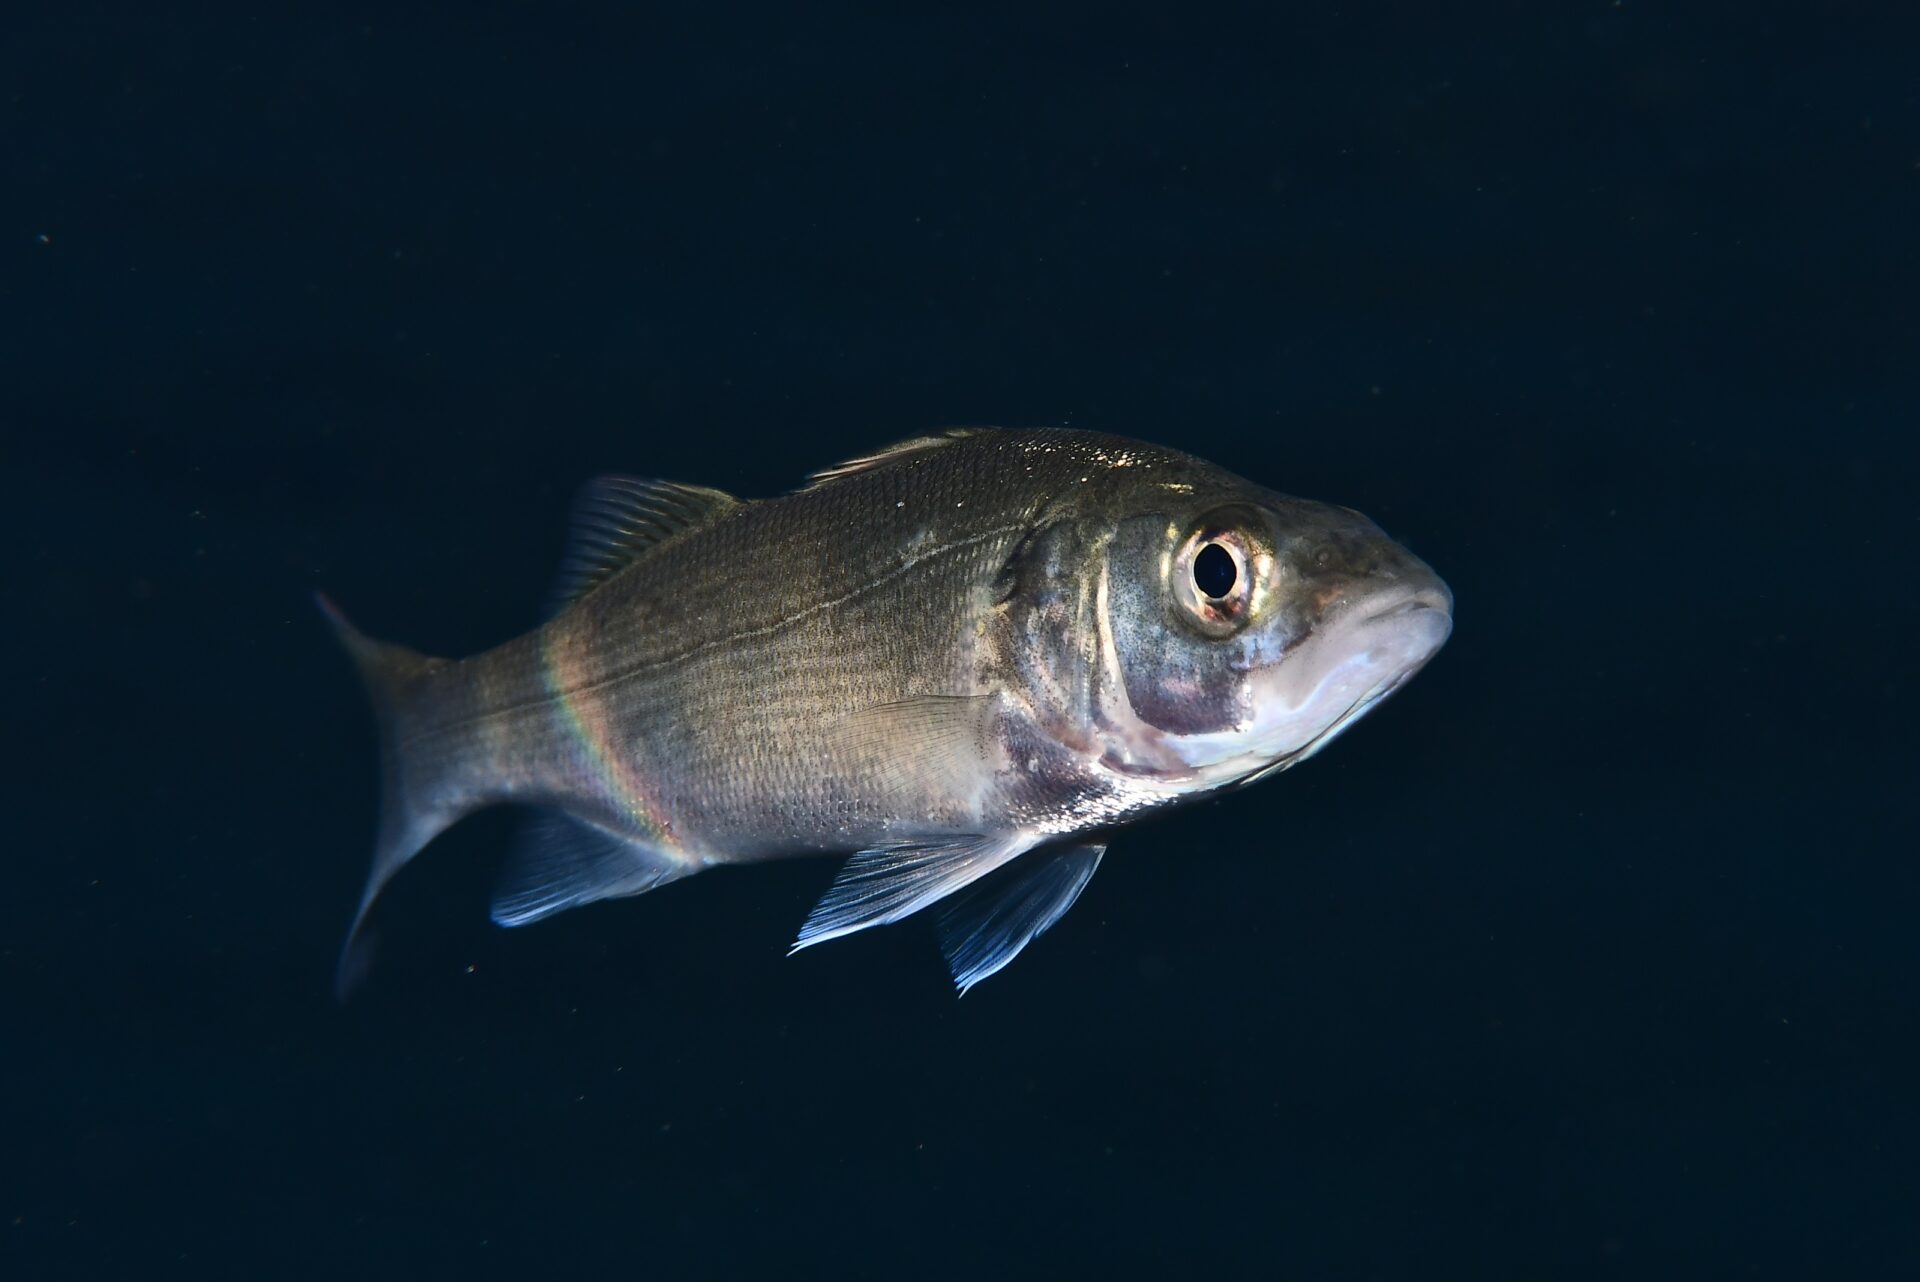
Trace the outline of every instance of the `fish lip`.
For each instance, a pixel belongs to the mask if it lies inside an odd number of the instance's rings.
[[[1441,584],[1407,588],[1392,594],[1386,604],[1378,606],[1363,619],[1363,623],[1372,623],[1391,618],[1430,610],[1445,616],[1451,624],[1453,602],[1452,593]]]

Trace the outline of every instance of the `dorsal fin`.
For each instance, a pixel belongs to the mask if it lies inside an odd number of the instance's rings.
[[[549,617],[582,597],[653,548],[682,533],[704,525],[740,505],[742,501],[717,489],[618,475],[596,477],[582,488],[574,505],[569,544],[549,606]]]
[[[917,437],[899,442],[872,453],[842,462],[811,474],[807,488],[812,488],[827,482],[868,471],[903,460],[908,457],[940,448],[988,429],[962,427],[947,429],[940,433]]]

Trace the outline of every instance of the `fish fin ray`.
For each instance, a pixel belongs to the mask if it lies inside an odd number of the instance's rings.
[[[367,929],[369,914],[382,889],[423,847],[466,812],[441,800],[434,760],[403,752],[401,746],[428,684],[449,661],[368,637],[353,625],[337,605],[323,593],[315,593],[316,603],[356,668],[372,704],[380,743],[380,799],[372,865],[336,968],[335,997],[343,1002],[366,976],[372,959],[372,939]]]
[[[741,504],[739,499],[716,489],[621,475],[605,475],[588,482],[577,495],[572,512],[569,543],[549,605],[549,617],[584,596],[655,547],[688,530],[701,527]]]
[[[1021,832],[992,836],[973,834],[937,837],[863,850],[850,857],[807,919],[793,946],[793,951],[874,926],[898,921],[961,889],[1033,846],[1034,836]]]
[[[697,871],[697,866],[654,847],[611,832],[590,821],[556,810],[535,811],[502,868],[491,903],[492,920],[502,926],[517,927],[596,900],[637,895]]]
[[[948,796],[992,760],[995,750],[991,737],[991,716],[998,703],[994,695],[924,695],[860,708],[848,714],[836,727],[836,738],[858,770],[874,778],[881,802],[909,797],[915,790]]]
[[[900,441],[871,453],[848,460],[811,473],[805,488],[811,489],[826,483],[873,470],[911,457],[947,446],[958,440],[994,429],[959,427]]]
[[[938,917],[941,945],[960,995],[1006,966],[1023,948],[1058,921],[1069,910],[1098,867],[1105,848],[1103,844],[1066,846],[1026,856],[998,875],[971,886],[942,904]]]

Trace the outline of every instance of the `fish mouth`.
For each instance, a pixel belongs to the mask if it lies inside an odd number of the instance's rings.
[[[1444,585],[1435,584],[1404,588],[1388,594],[1384,600],[1372,602],[1373,608],[1364,617],[1364,623],[1374,624],[1426,611],[1433,611],[1444,620],[1446,629],[1450,632],[1453,601],[1451,593]]]
[[[1248,737],[1253,768],[1232,781],[1236,786],[1255,782],[1310,758],[1415,676],[1443,646],[1452,629],[1452,596],[1443,585],[1435,583],[1391,589],[1324,625],[1257,687],[1255,723]]]
[[[1438,584],[1395,588],[1371,597],[1323,623],[1275,671],[1263,698],[1304,724],[1310,713],[1367,704],[1408,678],[1435,654],[1452,632],[1451,594]]]

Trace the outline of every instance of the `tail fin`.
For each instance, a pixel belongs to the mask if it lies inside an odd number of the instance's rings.
[[[366,929],[368,912],[383,887],[404,864],[459,815],[436,803],[430,794],[432,777],[422,777],[400,750],[404,732],[416,715],[423,689],[432,673],[447,666],[447,660],[429,657],[402,646],[372,640],[356,629],[328,597],[316,592],[316,602],[357,667],[374,709],[380,740],[381,799],[372,868],[341,955],[335,978],[336,996],[343,1001],[364,977],[371,958],[371,939]]]

